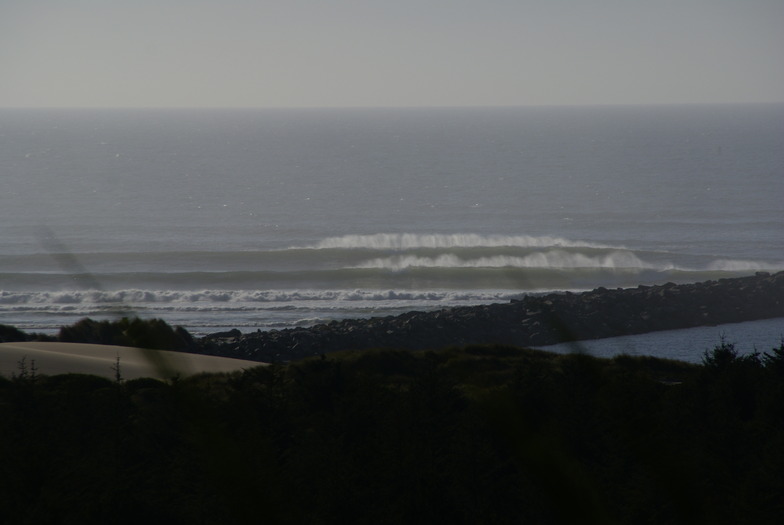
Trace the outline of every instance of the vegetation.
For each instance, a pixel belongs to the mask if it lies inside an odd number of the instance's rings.
[[[188,351],[194,344],[192,337],[186,330],[178,326],[173,328],[161,319],[149,319],[143,320],[137,317],[131,318],[124,317],[117,321],[97,321],[87,318],[83,319],[72,325],[61,328],[57,339],[62,342],[73,342],[114,345],[163,350]]]
[[[128,346],[151,349],[182,351],[189,351],[194,348],[195,343],[190,333],[180,326],[173,327],[160,319],[145,319],[124,317],[115,321],[98,321],[88,318],[82,319],[72,325],[61,327],[56,337],[38,333],[26,333],[12,326],[0,324],[0,342],[39,341],[53,341]]]
[[[38,341],[51,341],[55,338],[41,334],[29,334],[9,325],[0,324],[0,343],[10,342],[29,341],[37,340]]]
[[[75,374],[31,377],[30,371],[0,380],[0,503],[6,523],[138,523],[148,521],[180,523],[778,523],[784,512],[784,344],[770,353],[741,358],[724,342],[706,355],[703,366],[650,358],[622,356],[609,360],[497,346],[475,346],[428,352],[385,350],[337,354],[290,364],[255,368],[231,375],[202,375],[167,383],[149,379],[123,381],[118,371],[115,380]]]

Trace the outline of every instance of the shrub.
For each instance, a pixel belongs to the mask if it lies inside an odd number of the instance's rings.
[[[173,328],[164,321],[159,319],[144,320],[137,318],[123,318],[118,321],[97,321],[86,318],[69,327],[61,327],[58,339],[63,342],[74,342],[111,345],[130,346],[153,349],[184,351],[191,349],[194,343],[192,338],[188,332],[180,327]]]

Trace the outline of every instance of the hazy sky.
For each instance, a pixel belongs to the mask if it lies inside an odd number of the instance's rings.
[[[0,107],[162,107],[447,106],[784,101],[784,0],[178,0],[0,0]]]

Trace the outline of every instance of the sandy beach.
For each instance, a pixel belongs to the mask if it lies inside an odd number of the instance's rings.
[[[207,372],[230,372],[264,365],[264,363],[237,359],[167,351],[148,350],[128,347],[90,344],[53,342],[16,342],[12,343],[0,343],[0,375],[7,377],[20,373],[20,362],[23,358],[29,374],[34,360],[37,374],[52,375],[68,373],[91,374],[114,379],[118,356],[121,376],[125,379],[133,379],[141,377],[152,377],[160,379],[168,379],[176,375],[184,376]]]

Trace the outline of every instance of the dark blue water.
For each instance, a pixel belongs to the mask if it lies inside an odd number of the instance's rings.
[[[770,353],[773,348],[778,348],[784,340],[784,317],[764,320],[686,329],[655,332],[647,334],[582,341],[578,343],[551,345],[539,348],[544,350],[567,353],[579,351],[599,357],[611,357],[622,354],[637,356],[649,355],[701,364],[706,351],[710,351],[723,342],[733,344],[739,355],[746,355],[755,352]]]

